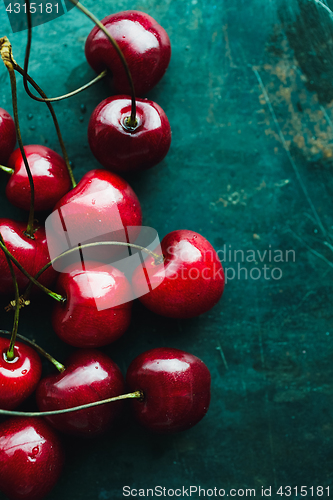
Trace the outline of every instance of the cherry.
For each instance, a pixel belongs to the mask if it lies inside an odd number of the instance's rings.
[[[134,274],[132,283],[135,294],[148,309],[160,315],[175,318],[189,318],[197,316],[211,309],[221,298],[224,288],[224,276],[223,269],[216,252],[209,242],[200,234],[187,230],[178,230],[167,234],[161,242],[161,246],[164,257],[164,264],[157,265],[152,257],[148,257],[145,263],[150,281],[151,289],[149,293],[144,294],[147,287],[146,274],[143,274],[140,267]]]
[[[96,350],[77,350],[65,364],[67,368],[63,373],[49,376],[41,380],[37,388],[36,397],[39,410],[44,411],[59,410],[97,401],[120,395],[124,393],[124,379],[117,365],[105,354]],[[107,404],[88,409],[46,417],[53,426],[64,433],[85,437],[91,437],[99,435],[107,430],[118,415],[122,407],[122,402],[118,401],[111,404]]]
[[[52,490],[59,478],[64,460],[64,454],[61,443],[55,433],[42,418],[32,418],[14,417],[0,424],[0,490],[11,500],[40,500]]]
[[[16,143],[16,133],[14,121],[8,112],[2,108],[0,108],[0,164],[5,164],[13,151]]]
[[[34,240],[25,235],[26,227],[25,223],[2,218],[0,221],[0,232],[8,249],[30,275],[34,276],[40,268],[50,261],[47,245],[46,237],[44,228],[40,227],[34,232]],[[13,295],[14,289],[12,279],[6,258],[4,253],[0,251],[0,294],[5,295]],[[50,286],[55,280],[57,273],[51,266],[40,278],[40,282],[45,286]],[[21,292],[29,284],[29,279],[23,275],[14,264],[15,275],[17,279],[19,288]],[[35,286],[33,290],[38,290]]]
[[[126,380],[127,385],[130,391],[134,389],[142,391],[144,396],[143,401],[133,400],[132,405],[134,415],[140,424],[155,432],[162,433],[169,433],[186,430],[193,426],[201,420],[207,412],[210,401],[210,387],[211,377],[207,366],[197,357],[178,349],[170,348],[156,348],[143,353],[133,360],[128,369]]]
[[[0,408],[10,410],[15,408],[19,405],[34,392],[40,379],[42,371],[42,366],[41,361],[37,353],[31,347],[16,341],[14,350],[15,358],[10,362],[6,356],[10,343],[9,339],[0,338]]]
[[[24,147],[27,158],[33,178],[35,191],[35,200],[34,205],[35,211],[46,211],[51,210],[54,206],[69,190],[71,186],[71,182],[65,162],[59,154],[44,146],[36,145],[29,145]],[[8,161],[7,166],[13,170],[13,172],[8,182],[6,189],[6,195],[9,201],[16,207],[29,211],[31,194],[29,181],[25,165],[19,148],[13,152]]]
[[[165,73],[171,57],[171,49],[170,40],[165,30],[149,15],[139,11],[131,10],[111,15],[103,19],[102,23],[118,44],[126,60],[133,79],[134,87],[137,95],[144,95],[156,85]],[[113,76],[113,85],[117,93],[124,93],[129,94],[131,91],[125,69],[116,51],[100,28],[94,27],[87,39],[85,47],[85,53],[88,62],[97,73],[109,68]]]
[[[138,199],[134,192],[127,182],[115,174],[102,169],[88,171],[82,178],[75,188],[65,195],[56,205],[53,212],[46,222],[46,229],[49,248],[52,260],[70,247],[74,247],[80,244],[97,241],[128,241],[128,228],[136,226],[138,234],[142,223],[141,207]],[[104,247],[84,250],[84,259],[105,260],[110,263],[109,257],[115,254],[115,247]],[[56,268],[61,271],[69,262],[64,260],[64,264],[59,260]]]
[[[120,338],[125,332],[129,326],[131,317],[132,293],[130,284],[124,274],[112,266],[85,261],[83,270],[80,264],[72,265],[60,274],[57,284],[56,291],[67,299],[63,305],[56,301],[53,311],[52,320],[53,327],[57,335],[65,342],[76,347],[98,347],[106,345]]]
[[[126,125],[126,121],[131,117],[131,99],[123,95],[105,99],[96,108],[90,118],[88,129],[88,140],[92,151],[98,161],[106,168],[119,173],[142,170],[153,167],[165,157],[171,144],[171,128],[166,115],[160,106],[152,101],[136,99],[136,114],[137,126],[133,128]]]

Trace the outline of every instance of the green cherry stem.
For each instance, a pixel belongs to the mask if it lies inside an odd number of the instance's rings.
[[[33,341],[20,334],[17,334],[17,338],[23,341],[27,344],[34,348],[38,353],[44,357],[53,364],[60,373],[64,372],[65,370],[65,366],[59,362],[52,356],[48,353],[41,347]],[[10,332],[6,330],[0,330],[0,335],[11,335],[11,332]]]
[[[107,74],[107,70],[105,70],[92,80],[78,89],[64,95],[52,98],[47,98],[45,94],[40,98],[32,94],[28,86],[28,81],[33,85],[27,76],[32,40],[32,24],[30,8],[30,0],[26,0],[26,8],[28,31],[28,37],[25,56],[24,69],[23,75],[24,79],[24,85],[26,93],[35,101],[49,103],[63,100],[73,96],[81,92],[90,87],[104,78]],[[34,88],[38,91],[36,87]]]
[[[64,252],[50,261],[42,268],[38,272],[35,276],[35,282],[39,278],[44,271],[45,271],[58,260],[75,252],[83,250],[89,248],[99,246],[124,246],[138,249],[152,256],[154,259],[155,266],[160,264],[164,262],[163,255],[159,255],[152,251],[146,248],[139,245],[134,244],[125,242],[115,242],[96,242],[84,244],[74,248],[68,250]],[[27,288],[23,294],[23,298],[25,301],[29,297],[32,286],[35,283],[31,280]]]
[[[87,404],[69,408],[59,410],[40,412],[25,412],[4,410],[0,410],[0,415],[16,416],[27,417],[43,417],[48,416],[59,415],[76,411],[87,409],[109,403],[121,400],[130,399],[137,399],[142,401],[144,399],[144,395],[142,391],[135,391],[135,392],[122,395],[115,397],[102,400]]]
[[[60,302],[64,302],[66,299],[60,295],[53,292],[47,288],[30,275],[19,262],[9,251],[4,243],[0,240],[0,247],[6,255],[16,266],[31,282],[37,286],[45,293],[49,295],[56,300]]]
[[[0,50],[2,59],[9,73],[10,79],[12,99],[14,119],[17,137],[21,153],[25,166],[30,184],[31,196],[30,209],[27,229],[25,233],[29,238],[34,239],[34,184],[28,161],[24,150],[22,138],[20,130],[18,114],[16,79],[15,72],[13,64],[12,49],[11,45],[7,37],[0,38]]]
[[[126,120],[126,124],[127,128],[133,130],[137,127],[136,110],[136,105],[135,92],[133,80],[126,60],[124,56],[122,51],[114,38],[110,34],[102,23],[85,7],[81,3],[76,0],[69,0],[74,5],[91,20],[94,24],[100,28],[109,40],[113,46],[122,62],[124,68],[128,79],[131,90],[131,113],[130,117]]]
[[[19,298],[19,289],[13,265],[10,259],[6,253],[6,257],[8,265],[9,266],[15,291],[15,309],[13,327],[11,334],[10,344],[6,354],[6,360],[10,362],[15,359],[15,353],[14,349],[18,330],[19,318],[20,311]],[[0,240],[2,244],[6,247],[6,246],[1,233],[0,234]]]
[[[0,169],[7,173],[11,175],[14,173],[14,169],[13,169],[9,167],[3,166],[5,165],[0,165]]]
[[[53,107],[49,101],[45,99],[46,104],[48,107],[52,117],[58,138],[59,143],[62,151],[64,160],[70,177],[73,189],[77,185],[73,174],[69,159],[65,145],[62,136],[57,118]],[[24,71],[14,60],[13,65],[15,70],[23,76],[25,76],[29,82],[35,89],[40,95],[46,98],[46,94],[43,91],[31,77],[27,74]]]

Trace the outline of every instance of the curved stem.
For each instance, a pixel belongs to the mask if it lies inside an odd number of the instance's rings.
[[[48,107],[52,117],[55,127],[59,142],[70,178],[73,189],[77,185],[74,177],[65,145],[62,136],[57,118],[54,110],[52,105],[45,99],[46,104]],[[23,76],[25,75],[30,84],[34,87],[37,92],[46,99],[46,95],[43,91],[31,77],[27,74],[24,71],[15,61],[13,65],[15,70]]]
[[[37,344],[33,341],[19,334],[17,334],[17,338],[18,338],[26,343],[35,349],[38,353],[44,357],[53,364],[60,373],[61,373],[65,370],[65,366],[54,358],[42,348]],[[0,335],[11,335],[11,332],[10,332],[6,330],[0,330]]]
[[[26,92],[33,100],[46,103],[57,102],[64,100],[78,94],[92,86],[100,81],[107,76],[107,70],[104,70],[92,80],[86,84],[75,90],[61,96],[54,97],[50,98],[45,97],[45,98],[42,97],[40,98],[31,93],[28,87],[25,88]],[[27,77],[27,81],[33,85],[31,81]],[[22,74],[25,75],[24,71]],[[35,88],[37,91],[36,87]]]
[[[95,242],[81,245],[77,247],[70,249],[64,252],[47,263],[44,267],[39,270],[34,279],[37,280],[41,275],[46,270],[58,260],[71,254],[78,251],[78,249],[82,250],[93,247],[98,246],[124,246],[138,249],[145,252],[153,257],[156,265],[163,263],[163,255],[159,255],[146,248],[139,245],[134,244],[125,242]],[[28,298],[32,287],[34,283],[31,279],[31,281],[24,293],[22,298],[26,299]]]
[[[117,53],[122,63],[127,76],[128,80],[131,90],[131,113],[130,117],[126,121],[126,125],[128,129],[135,129],[137,126],[136,111],[136,107],[135,92],[133,80],[126,60],[119,46],[114,38],[110,34],[102,23],[85,7],[81,3],[76,0],[69,0],[74,5],[89,18],[99,27],[110,41]]]
[[[28,162],[25,153],[22,140],[19,123],[17,101],[16,77],[13,65],[12,50],[11,45],[7,37],[0,38],[0,50],[2,59],[9,73],[10,79],[12,98],[14,119],[17,137],[21,153],[27,173],[31,192],[31,196],[30,209],[26,235],[32,239],[34,239],[34,183]]]
[[[41,416],[42,417],[48,416],[59,415],[66,413],[70,413],[76,411],[87,409],[109,403],[121,400],[130,399],[134,399],[143,400],[144,396],[142,391],[135,391],[135,392],[122,395],[115,397],[102,400],[87,404],[65,409],[59,410],[40,412],[25,412],[4,410],[0,410],[0,415],[16,416],[35,417]]]
[[[20,309],[19,302],[19,290],[17,281],[12,262],[11,262],[10,258],[6,255],[7,262],[10,270],[15,291],[15,309],[13,327],[11,334],[10,344],[6,354],[6,359],[11,362],[15,357],[15,351],[14,351],[17,334],[18,329]],[[0,234],[0,240],[2,244],[6,247],[6,246],[1,233]]]
[[[53,292],[47,288],[39,282],[27,272],[15,257],[11,254],[3,242],[0,239],[0,247],[4,252],[6,255],[18,268],[32,283],[36,285],[45,293],[49,295],[56,300],[60,302],[65,302],[66,299],[60,295],[54,292]]]
[[[23,80],[24,86],[26,91],[30,97],[35,98],[29,89],[28,84],[28,80],[33,85],[35,89],[39,92],[43,99],[46,99],[47,97],[44,93],[32,79],[28,75],[28,69],[29,57],[31,48],[32,34],[32,28],[30,8],[30,0],[26,0],[26,8],[28,28],[28,37],[26,49],[24,65],[24,69],[21,73],[23,76]],[[61,134],[57,119],[55,113],[51,104],[47,102],[47,104],[52,116],[57,133],[59,142],[63,153],[64,158],[71,181],[73,188],[76,184],[72,171],[67,153]],[[15,63],[17,72],[22,69]]]
[[[7,173],[11,175],[14,173],[14,169],[13,169],[9,167],[3,166],[5,165],[0,165],[0,169]]]
[[[47,98],[45,94],[41,99],[31,93],[28,84],[29,78],[27,77],[28,73],[28,69],[32,40],[32,25],[30,9],[30,0],[26,0],[26,9],[28,29],[28,36],[25,56],[23,78],[24,87],[27,94],[34,100],[40,102],[53,102],[60,101],[73,96],[83,91],[96,83],[102,79],[107,75],[107,69],[101,73],[91,81],[79,88],[67,94],[60,96],[52,98]]]

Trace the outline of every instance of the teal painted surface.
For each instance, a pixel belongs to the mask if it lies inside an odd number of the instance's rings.
[[[332,343],[332,230],[333,226],[332,139],[332,21],[327,10],[310,2],[284,2],[188,0],[89,2],[84,4],[101,18],[112,12],[132,8],[143,10],[155,17],[170,34],[173,52],[167,75],[148,96],[160,104],[167,113],[173,130],[173,143],[167,159],[152,170],[128,178],[141,200],[145,224],[156,228],[162,237],[171,230],[185,228],[201,232],[223,256],[223,250],[243,250],[224,263],[230,279],[235,269],[236,277],[228,281],[222,302],[210,312],[195,320],[177,321],[158,318],[136,303],[130,331],[115,345],[106,350],[124,372],[132,359],[143,350],[160,346],[173,346],[200,355],[212,372],[212,403],[206,418],[192,430],[170,437],[154,437],[125,418],[120,427],[99,440],[85,442],[67,439],[68,459],[64,475],[49,499],[122,499],[122,487],[145,488],[159,485],[171,488],[194,485],[204,488],[255,488],[259,497],[262,485],[276,491],[279,486],[333,486]],[[95,76],[84,59],[84,42],[93,24],[75,9],[63,17],[34,29],[30,72],[48,95],[60,95],[73,89]],[[77,180],[87,171],[99,166],[88,148],[86,133],[90,112],[110,93],[106,84],[102,82],[87,92],[55,106]],[[24,143],[41,143],[60,151],[47,107],[28,100],[20,82],[19,91],[20,116]],[[20,332],[34,338],[62,361],[71,350],[56,339],[50,323],[51,300],[46,299],[21,312]],[[9,35],[16,60],[23,65],[26,33],[11,34],[4,8],[0,5],[1,35]],[[0,106],[11,109],[9,81],[4,68],[0,70]],[[24,217],[10,206],[4,195],[6,176],[1,174],[1,216]],[[273,268],[281,269],[282,279],[271,279]],[[10,327],[11,318],[1,313],[2,326]],[[280,256],[284,262],[274,262]]]

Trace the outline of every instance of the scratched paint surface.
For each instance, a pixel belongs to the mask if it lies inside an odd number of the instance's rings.
[[[192,430],[172,437],[152,437],[125,417],[119,428],[102,439],[85,443],[67,439],[68,459],[63,478],[49,498],[74,499],[101,500],[122,498],[122,487],[145,488],[159,485],[171,488],[194,485],[206,488],[256,488],[258,497],[262,486],[332,486],[333,409],[332,280],[333,262],[333,140],[333,19],[330,15],[331,0],[324,5],[309,1],[186,0],[182,1],[118,0],[112,2],[113,12],[136,7],[154,16],[168,31],[173,46],[172,62],[164,79],[149,96],[166,110],[173,130],[173,142],[168,158],[153,170],[128,178],[141,200],[145,224],[156,228],[161,236],[180,227],[201,232],[216,247],[230,277],[221,303],[202,317],[184,322],[158,318],[136,303],[130,330],[121,341],[106,350],[124,371],[138,353],[157,346],[174,346],[197,354],[208,364],[212,374],[212,403],[206,418]],[[93,76],[82,51],[92,24],[74,10],[62,18],[35,29],[30,71],[48,94],[58,95],[80,86]],[[87,147],[86,132],[90,112],[109,92],[106,84],[102,83],[80,96],[55,106],[77,177],[98,165]],[[60,151],[46,107],[28,101],[20,84],[19,101],[23,138],[26,143],[41,143]],[[20,332],[35,338],[63,361],[69,352],[52,333],[50,320],[51,302],[43,300],[22,312]],[[22,63],[26,33],[12,34],[1,5],[1,35],[10,35],[15,58]],[[0,106],[10,109],[9,84],[5,69],[0,69]],[[5,175],[1,175],[1,216],[23,217],[22,212],[12,210],[4,196]],[[101,18],[110,13],[111,3],[88,0],[84,3]],[[1,313],[2,326],[10,327],[11,318]]]

